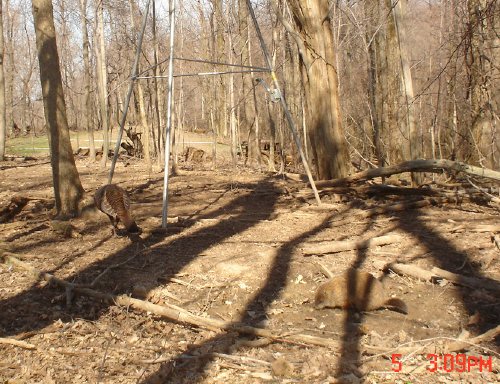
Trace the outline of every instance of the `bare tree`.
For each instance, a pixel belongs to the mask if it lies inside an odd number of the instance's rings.
[[[394,21],[397,37],[397,48],[401,70],[401,78],[403,98],[405,107],[404,113],[407,136],[407,141],[409,145],[409,159],[404,160],[410,160],[421,158],[422,151],[421,140],[421,135],[418,134],[415,119],[414,96],[413,83],[410,66],[409,57],[407,50],[406,27],[406,18],[407,0],[399,0],[393,8]],[[413,172],[412,175],[412,180],[414,184],[419,185],[422,181],[422,174]]]
[[[258,126],[258,110],[256,104],[255,90],[252,77],[247,74],[243,74],[241,79],[242,107],[240,110],[240,116],[241,126],[240,131],[247,134],[248,154],[250,160],[257,161],[260,166],[261,160],[259,147]],[[239,46],[241,65],[251,65],[251,55],[250,51],[251,45],[251,38],[249,26],[249,15],[248,6],[246,0],[238,0],[238,16],[240,48]]]
[[[4,49],[3,16],[3,12],[2,3],[0,0],[0,162],[4,159],[5,154],[6,134],[6,106],[5,87],[4,64]]]
[[[85,124],[88,133],[89,147],[89,156],[91,161],[95,161],[96,157],[95,148],[92,115],[91,86],[91,77],[90,54],[87,17],[87,0],[80,0],[81,21],[82,29],[82,39],[83,37],[82,46],[84,70],[84,96],[86,113]]]
[[[151,162],[150,145],[150,135],[149,124],[147,119],[144,98],[144,93],[141,81],[136,81],[137,92],[137,99],[139,106],[139,114],[140,118],[143,137],[142,136],[142,141],[144,145],[144,158],[146,162],[149,172],[152,166]],[[131,20],[136,36],[140,31],[140,27],[137,22],[135,17],[136,5],[133,0],[129,0]],[[138,67],[138,73],[140,70]]]
[[[472,0],[467,2],[468,12],[469,17],[466,50],[466,63],[468,83],[468,99],[470,103],[470,126],[464,134],[468,143],[464,149],[464,157],[482,165],[492,167],[498,166],[500,155],[500,146],[495,125],[495,114],[499,106],[498,90],[494,90],[493,80],[497,80],[500,72],[496,58],[498,58],[498,44],[500,40],[498,36],[499,32],[496,28],[500,25],[498,14],[498,9],[494,1],[482,0]]]
[[[97,18],[97,32],[95,48],[96,52],[98,88],[99,94],[98,98],[101,117],[103,136],[103,156],[101,162],[101,166],[105,168],[108,157],[109,145],[109,123],[108,100],[107,80],[106,57],[106,52],[104,36],[104,19],[103,0],[97,0],[96,10]]]
[[[52,4],[51,0],[32,0],[32,9],[34,20],[42,91],[46,123],[48,128],[54,191],[55,197],[57,216],[61,218],[72,217],[78,213],[78,206],[84,192],[75,163],[72,150],[66,114],[66,110],[57,47]]]

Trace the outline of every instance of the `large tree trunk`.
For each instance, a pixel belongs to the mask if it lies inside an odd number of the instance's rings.
[[[407,5],[407,0],[399,0],[397,4],[393,7],[393,13],[397,36],[401,69],[401,80],[405,111],[405,121],[409,150],[407,152],[410,157],[404,160],[410,160],[422,158],[422,151],[421,138],[417,130],[415,120],[414,95],[412,77],[411,73],[409,55],[407,51],[407,45],[405,20]],[[412,182],[416,185],[421,184],[423,176],[421,173],[412,173]]]
[[[78,205],[84,193],[73,156],[66,114],[66,110],[57,48],[52,5],[51,0],[32,0],[32,10],[34,18],[38,56],[44,108],[46,122],[48,129],[51,156],[51,160],[57,216],[64,218],[73,216],[78,213]]]
[[[294,15],[297,30],[304,44],[300,51],[302,76],[304,85],[307,110],[307,120],[308,132],[319,179],[327,179],[343,177],[347,175],[350,167],[349,156],[343,131],[339,101],[338,84],[338,77],[335,65],[336,55],[328,2],[320,0],[287,0]]]
[[[85,125],[88,133],[89,149],[89,157],[92,162],[96,161],[96,156],[94,138],[94,133],[92,115],[92,103],[90,95],[91,89],[90,51],[89,46],[87,15],[87,0],[80,0],[82,29],[83,49],[84,79],[84,94],[85,106]]]
[[[470,43],[467,47],[467,57],[466,63],[469,84],[468,97],[470,104],[470,126],[465,127],[464,132],[467,141],[462,154],[465,161],[471,161],[482,166],[498,167],[500,144],[495,133],[496,129],[495,114],[498,110],[498,92],[493,83],[499,77],[498,61],[495,62],[495,51],[498,51],[498,30],[495,30],[499,22],[495,18],[498,19],[498,9],[487,0],[471,0],[467,2],[469,16],[468,31]]]
[[[5,153],[6,131],[6,105],[5,88],[4,65],[4,45],[3,22],[3,14],[2,3],[0,0],[0,161],[4,160]]]
[[[2,21],[5,14],[5,19],[4,26],[6,38],[4,41],[5,45],[5,55],[7,58],[9,63],[8,67],[4,68],[6,81],[6,92],[7,134],[14,134],[14,120],[13,116],[14,106],[14,66],[13,31],[12,18],[10,12],[10,0],[5,0],[5,11],[3,16],[2,14]]]

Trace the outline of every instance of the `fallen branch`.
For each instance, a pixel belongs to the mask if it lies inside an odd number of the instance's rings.
[[[226,322],[205,317],[197,316],[177,306],[167,303],[163,306],[130,297],[126,295],[117,295],[104,293],[88,288],[69,283],[48,273],[40,271],[31,265],[20,260],[13,254],[5,252],[0,258],[1,262],[15,266],[30,272],[36,277],[81,294],[92,297],[111,303],[125,307],[131,307],[138,310],[153,313],[179,323],[185,323],[214,331],[223,330],[236,333],[262,337],[288,343],[306,345],[315,345],[337,349],[341,345],[337,342],[326,338],[303,334],[292,334],[285,332],[278,332],[254,327],[240,323]]]
[[[459,285],[466,286],[472,288],[483,289],[487,289],[493,291],[500,292],[500,283],[494,280],[481,278],[481,279],[473,277],[456,274],[436,267],[433,267],[431,271],[434,274],[447,280]]]
[[[432,281],[436,277],[433,273],[429,271],[414,265],[405,264],[399,263],[391,263],[382,268],[384,270],[388,270],[400,275],[404,275],[412,277],[420,280],[427,281]]]
[[[19,340],[8,338],[0,338],[0,344],[7,344],[12,345],[26,349],[27,349],[31,350],[36,349],[36,346],[32,344]]]
[[[435,341],[445,339],[450,341],[439,348],[439,352],[442,354],[457,352],[470,349],[473,347],[480,347],[481,343],[492,341],[500,334],[500,325],[478,336],[468,339],[454,339],[446,337],[441,337],[416,341],[412,341],[405,344],[413,344],[417,343],[419,345],[407,346],[408,347],[399,346],[394,348],[390,348],[365,345],[363,349],[365,353],[370,354],[387,355],[393,352],[403,355],[414,354],[426,354],[430,353],[429,348],[436,348],[436,344]],[[489,350],[491,352],[498,355],[495,351]],[[423,343],[430,343],[424,345]]]
[[[357,182],[364,181],[378,177],[386,177],[395,174],[407,172],[439,172],[445,169],[449,171],[454,171],[487,178],[500,181],[500,172],[485,168],[481,168],[463,163],[445,159],[427,160],[420,159],[404,162],[393,166],[370,169],[355,174],[347,177],[331,180],[317,181],[315,185],[319,188],[341,186]]]
[[[500,292],[500,283],[491,279],[471,277],[457,274],[435,267],[430,271],[424,269],[416,266],[398,263],[390,263],[383,269],[390,270],[398,274],[405,275],[428,281],[434,282],[440,279],[445,279],[459,285],[479,289],[485,289],[497,292]]]
[[[387,235],[383,236],[351,241],[331,241],[307,245],[302,250],[304,255],[317,255],[330,253],[334,253],[351,250],[363,249],[381,245],[389,244],[397,242],[401,240],[401,235]]]
[[[478,225],[473,226],[465,225],[460,225],[451,230],[451,232],[460,232],[464,231],[471,232],[500,232],[500,224],[480,224]]]

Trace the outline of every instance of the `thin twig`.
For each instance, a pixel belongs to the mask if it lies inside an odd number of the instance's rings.
[[[34,344],[32,344],[19,340],[17,340],[9,338],[0,338],[0,344],[7,344],[12,345],[26,349],[32,350],[37,348],[36,347]]]

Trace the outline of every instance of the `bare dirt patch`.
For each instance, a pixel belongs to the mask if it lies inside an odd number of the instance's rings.
[[[74,230],[62,233],[49,217],[53,205],[50,164],[40,160],[19,167],[11,162],[0,163],[0,206],[7,205],[15,194],[31,198],[23,210],[10,221],[0,225],[0,245],[38,269],[75,284],[92,284],[97,291],[115,294],[129,294],[157,304],[172,303],[196,315],[269,329],[283,337],[281,341],[268,342],[230,332],[204,329],[176,323],[149,313],[104,303],[81,294],[69,300],[62,288],[38,280],[23,270],[0,264],[0,337],[24,341],[25,345],[0,344],[0,380],[15,383],[197,383],[250,383],[275,382],[322,383],[334,382],[403,383],[453,382],[495,383],[499,380],[498,342],[492,341],[468,348],[463,353],[470,363],[476,358],[492,359],[492,366],[465,366],[465,372],[459,372],[458,351],[449,354],[455,361],[454,367],[439,362],[438,372],[428,372],[432,358],[426,355],[440,352],[446,346],[447,338],[456,339],[466,330],[473,336],[500,325],[500,303],[498,292],[461,286],[444,281],[437,284],[381,271],[382,266],[390,262],[410,263],[429,270],[435,266],[463,275],[500,282],[499,251],[491,241],[492,233],[469,230],[479,224],[499,225],[499,211],[495,207],[468,203],[441,205],[367,217],[362,215],[368,209],[395,201],[388,198],[361,198],[349,195],[318,210],[303,184],[269,174],[223,168],[216,171],[193,167],[170,179],[169,217],[180,217],[180,223],[170,225],[166,233],[157,230],[161,222],[163,174],[148,174],[137,162],[118,163],[114,180],[129,192],[133,201],[133,214],[144,231],[140,239],[114,236],[106,216],[90,209],[81,217],[71,221]],[[371,272],[384,282],[389,294],[405,300],[410,310],[408,315],[386,310],[360,313],[336,309],[314,310],[313,303],[315,289],[326,280],[318,261],[335,274],[353,266]],[[318,256],[304,256],[303,248],[316,242],[350,240],[389,233],[400,237],[396,243]],[[108,174],[83,160],[77,160],[82,182],[90,197],[105,181]],[[338,341],[338,349],[286,342],[291,334],[307,334]],[[419,352],[389,359],[415,340],[422,340]],[[392,372],[400,360],[402,373]],[[394,351],[377,354],[376,349]]]

